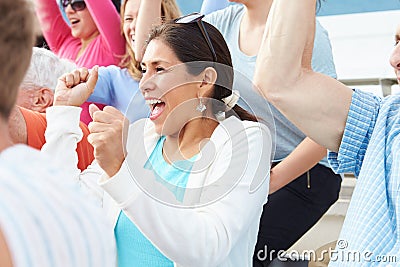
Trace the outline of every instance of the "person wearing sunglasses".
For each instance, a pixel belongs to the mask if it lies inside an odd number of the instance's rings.
[[[81,11],[85,9],[86,8],[86,4],[84,0],[61,0],[61,4],[64,9],[69,5],[71,5],[71,8],[75,11]]]
[[[92,0],[59,0],[62,8],[64,8],[69,25],[64,20],[56,1],[52,0],[35,0],[36,6],[36,12],[41,26],[42,32],[51,50],[60,57],[69,59],[75,62],[78,67],[85,67],[90,68],[96,65],[103,66],[114,65],[118,65],[125,52],[124,40],[118,29],[120,28],[119,15],[111,0],[104,0],[100,1]],[[91,121],[88,111],[88,103],[84,103],[81,119],[87,124]]]
[[[60,0],[60,4],[64,9],[66,13],[69,25],[64,21],[59,10],[57,3],[51,0],[35,0],[36,4],[36,12],[44,35],[50,47],[58,56],[72,60],[80,67],[85,67],[90,68],[96,65],[105,66],[113,64],[118,65],[120,61],[119,56],[123,55],[125,51],[123,38],[118,30],[120,24],[119,19],[119,15],[110,0],[104,0],[100,3],[92,0]]]
[[[222,36],[216,28],[201,20],[202,15],[195,14],[154,27],[150,33],[141,64],[143,75],[140,84],[140,89],[151,111],[149,118],[138,121],[130,126],[127,135],[123,135],[123,116],[110,107],[94,112],[94,121],[90,125],[91,134],[89,138],[95,149],[96,161],[87,170],[77,174],[77,180],[86,185],[99,179],[97,190],[100,201],[115,224],[119,266],[252,266],[252,257],[257,235],[262,206],[266,202],[269,188],[269,164],[260,164],[270,160],[272,151],[272,135],[269,129],[237,104],[238,94],[232,91],[233,71],[229,50]],[[83,70],[65,75],[59,81],[56,91],[58,101],[49,111],[47,143],[43,153],[60,154],[57,149],[62,141],[71,151],[63,151],[59,157],[66,167],[76,160],[76,153],[73,149],[80,137],[77,131],[79,106],[95,87],[97,72],[94,68],[90,73]]]

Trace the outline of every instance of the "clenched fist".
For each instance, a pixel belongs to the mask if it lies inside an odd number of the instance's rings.
[[[81,68],[69,73],[62,75],[59,79],[55,90],[54,101],[54,106],[81,106],[88,98],[93,92],[98,78],[98,67],[96,66],[89,72],[87,68]]]
[[[125,147],[127,134],[129,123],[128,119],[119,111],[115,108],[107,105],[102,111],[92,104],[88,107],[93,120],[89,125],[89,129],[91,133],[88,137],[88,141],[94,148],[94,155],[96,160],[100,166],[107,174],[110,177],[114,176],[119,170],[126,156],[126,151]]]

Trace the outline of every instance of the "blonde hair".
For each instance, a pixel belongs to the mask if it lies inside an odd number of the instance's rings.
[[[127,42],[126,45],[126,53],[122,59],[120,66],[124,68],[127,68],[132,77],[137,80],[140,80],[142,76],[140,65],[140,63],[135,60],[135,56],[134,52],[131,47]],[[177,18],[181,16],[180,10],[175,0],[162,0],[161,5],[161,16],[163,22]],[[121,10],[120,14],[121,20],[121,34],[124,35],[123,30],[125,9],[126,5],[129,0],[125,0],[121,5]]]
[[[1,101],[0,108],[0,116],[7,120],[13,107],[17,96],[19,86],[29,65],[35,38],[35,28],[34,11],[32,1],[26,0],[0,0],[0,61],[2,64],[0,67],[0,79],[2,83],[0,87],[0,97]]]

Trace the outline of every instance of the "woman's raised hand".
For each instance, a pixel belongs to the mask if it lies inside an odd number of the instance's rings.
[[[88,98],[94,90],[98,77],[98,66],[96,66],[89,72],[87,68],[81,68],[74,71],[70,73],[66,73],[59,78],[56,88],[54,98],[54,106],[81,106]]]
[[[88,137],[88,141],[94,148],[94,155],[96,160],[99,165],[106,173],[110,177],[114,176],[119,170],[125,158],[126,153],[125,148],[128,126],[129,128],[129,121],[120,111],[113,107],[107,106],[101,111],[98,107],[92,104],[88,107],[93,120],[89,125],[90,134]]]

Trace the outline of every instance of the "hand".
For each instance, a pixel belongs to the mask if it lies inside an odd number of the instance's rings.
[[[54,98],[54,106],[81,106],[88,98],[93,92],[98,78],[98,66],[95,66],[90,72],[85,68],[81,68],[74,71],[70,73],[66,73],[59,78],[56,88]]]
[[[88,141],[94,148],[94,155],[96,160],[100,166],[106,173],[110,177],[114,176],[119,170],[125,158],[126,152],[126,140],[129,123],[128,119],[119,111],[113,107],[109,106],[104,107],[103,111],[99,110],[99,108],[92,103],[89,107],[89,112],[93,120],[89,125],[89,129],[91,133],[88,137]]]

